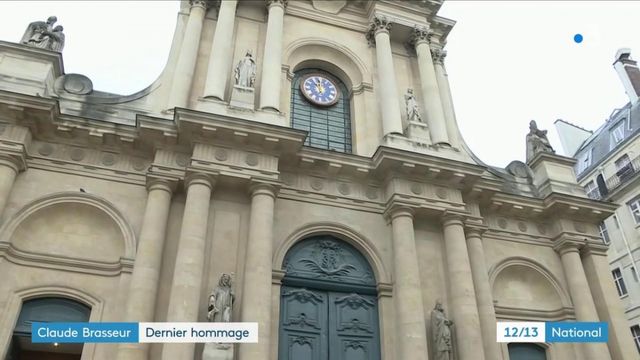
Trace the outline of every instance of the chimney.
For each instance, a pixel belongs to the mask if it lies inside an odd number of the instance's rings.
[[[640,70],[637,65],[637,62],[631,59],[630,54],[630,49],[626,48],[622,48],[617,51],[616,55],[616,59],[613,65],[625,89],[625,91],[629,98],[631,103],[634,104],[638,101],[640,94]]]

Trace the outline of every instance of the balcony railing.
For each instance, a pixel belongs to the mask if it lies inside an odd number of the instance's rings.
[[[595,189],[587,194],[588,197],[599,200],[604,198],[608,194],[614,191],[621,186],[635,177],[636,174],[640,172],[640,156],[638,156],[617,171],[616,174],[610,177],[604,182],[605,188],[602,190],[602,184],[598,184],[598,188]]]

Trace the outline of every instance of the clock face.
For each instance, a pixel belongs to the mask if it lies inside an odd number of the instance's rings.
[[[316,74],[307,76],[300,82],[300,89],[303,95],[313,104],[321,106],[329,106],[335,104],[339,98],[339,92],[337,86],[331,80],[324,76]]]

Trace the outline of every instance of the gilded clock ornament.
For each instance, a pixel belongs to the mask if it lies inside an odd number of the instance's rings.
[[[317,74],[311,74],[304,77],[300,83],[300,91],[308,101],[317,106],[331,106],[338,102],[339,98],[339,90],[334,81],[323,75]]]

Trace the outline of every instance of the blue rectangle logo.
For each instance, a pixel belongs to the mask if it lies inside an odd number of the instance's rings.
[[[546,322],[545,337],[546,342],[584,343],[585,342],[608,342],[608,324],[605,322]]]
[[[93,323],[87,322],[72,322],[66,323],[60,322],[52,323],[32,322],[32,343],[137,343],[139,340],[139,328],[138,323],[108,322]]]

